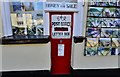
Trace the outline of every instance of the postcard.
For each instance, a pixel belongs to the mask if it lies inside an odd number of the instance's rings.
[[[102,19],[103,18],[92,18],[88,17],[88,22],[87,20],[88,25],[86,26],[95,27],[101,27]]]
[[[112,37],[118,37],[118,29],[111,29],[113,30]]]
[[[100,39],[100,43],[99,43],[101,47],[111,47],[111,39],[109,38],[100,38],[99,41]]]
[[[86,44],[87,42],[86,46],[89,47],[97,47],[98,45],[98,38],[87,38],[87,40]]]
[[[104,38],[108,37],[112,37],[113,31],[111,28],[101,28],[101,37],[105,37]]]
[[[116,38],[112,38],[112,47],[120,47],[120,39]]]
[[[113,8],[104,8],[103,11],[104,9],[103,14],[103,16],[106,17],[115,17],[115,10],[117,9]]]
[[[87,31],[87,37],[100,37],[100,29],[98,28],[88,28]]]
[[[91,47],[93,48],[89,47],[91,48],[87,47],[86,46],[86,50],[84,54],[86,56],[96,56],[98,52],[97,51],[97,47]]]
[[[111,55],[120,55],[120,48],[111,48]]]
[[[110,48],[100,47],[98,49],[98,55],[102,56],[106,56],[111,55],[110,50]]]
[[[101,17],[102,15],[103,8],[91,7],[90,7],[88,12],[88,16],[97,16]]]

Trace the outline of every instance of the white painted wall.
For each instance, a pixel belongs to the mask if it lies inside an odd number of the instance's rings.
[[[18,70],[16,71],[27,70],[50,70],[50,49],[51,51],[50,47],[50,43],[46,44],[32,44],[16,45],[2,45],[2,66],[3,64],[2,69],[4,71],[13,71]]]

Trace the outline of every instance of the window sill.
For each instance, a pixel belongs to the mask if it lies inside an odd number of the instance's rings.
[[[49,42],[50,40],[49,36],[47,35],[20,35],[18,36],[10,36],[1,38],[1,44],[5,45],[12,44],[44,44]]]

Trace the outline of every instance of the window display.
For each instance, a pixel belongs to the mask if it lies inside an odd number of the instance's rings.
[[[43,2],[11,2],[10,5],[11,15],[12,27],[13,31],[13,35],[42,35],[43,33]]]
[[[85,45],[85,51],[84,55],[87,56],[94,56],[99,55],[103,56],[114,55],[120,55],[120,1],[118,0],[113,1],[115,2],[110,2],[104,1],[106,2],[99,2],[101,1],[97,2],[98,1],[94,2],[94,1],[89,2],[88,7],[87,26],[86,24],[86,37],[87,37]]]

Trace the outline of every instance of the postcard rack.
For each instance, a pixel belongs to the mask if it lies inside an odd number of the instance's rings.
[[[89,2],[88,7],[87,21],[86,26],[86,32],[85,36],[87,37],[85,44],[85,49],[84,56],[95,56],[102,55],[100,56],[116,55],[120,55],[120,1],[115,1],[117,2]]]

